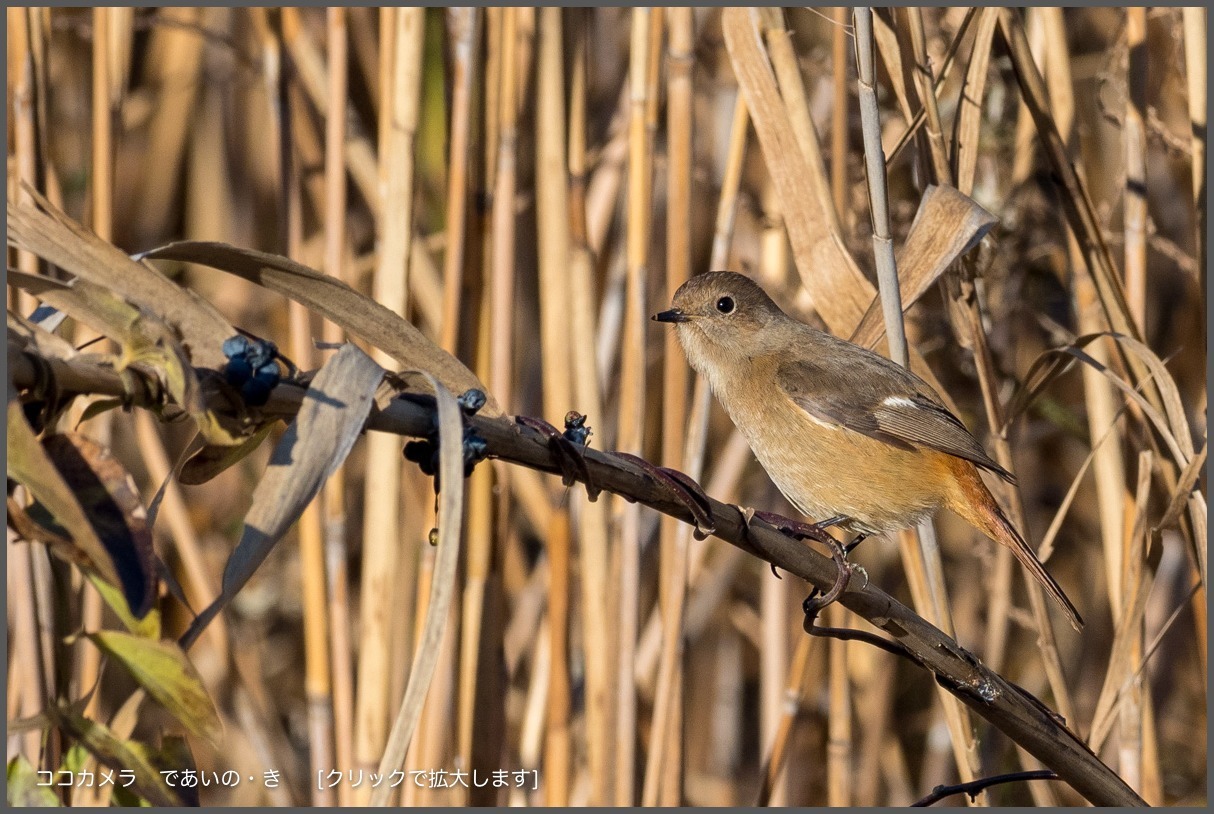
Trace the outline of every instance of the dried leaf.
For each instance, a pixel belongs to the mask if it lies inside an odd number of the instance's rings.
[[[105,448],[77,432],[45,436],[42,445],[86,514],[92,527],[115,563],[126,595],[136,616],[142,618],[149,611],[157,595],[154,546],[137,486],[125,467]]]
[[[930,185],[925,192],[909,234],[897,261],[903,312],[907,311],[932,285],[951,263],[975,246],[999,220],[970,198],[951,186]],[[879,297],[873,299],[850,341],[871,348],[884,336],[885,329]]]
[[[954,179],[958,188],[967,194],[972,191],[980,143],[979,139],[982,114],[982,102],[989,65],[994,32],[998,22],[999,13],[997,8],[985,8],[978,11],[978,23],[963,85],[959,95],[958,111],[954,121],[953,146]]]
[[[387,776],[403,767],[407,749],[420,716],[423,704],[437,665],[443,633],[455,589],[461,532],[464,493],[463,428],[459,406],[454,397],[435,377],[425,373],[435,391],[439,429],[439,478],[442,484],[440,495],[438,548],[426,617],[420,641],[403,698],[379,767],[380,774]],[[388,789],[386,785],[372,792],[372,805],[386,805]]]
[[[1015,420],[1052,381],[1068,370],[1072,360],[1081,361],[1099,372],[1138,405],[1155,426],[1177,465],[1183,468],[1187,466],[1193,455],[1192,441],[1174,381],[1159,358],[1147,346],[1127,336],[1109,332],[1101,332],[1078,337],[1068,345],[1044,351],[1033,363],[1024,378],[1024,386],[1014,395],[1002,432]],[[1107,366],[1080,349],[1102,337],[1112,338],[1130,352],[1131,357],[1139,359],[1149,371],[1147,379],[1139,383],[1144,387],[1148,379],[1154,381],[1158,392],[1162,394],[1167,417],[1154,408],[1144,396]]]
[[[274,424],[265,424],[251,436],[235,446],[219,445],[207,445],[197,451],[182,465],[178,480],[182,485],[199,485],[208,481],[245,458],[261,444],[273,429]]]
[[[113,584],[123,586],[125,596],[134,608],[146,604],[147,586],[134,574],[129,572],[123,580],[114,559],[97,535],[71,488],[54,465],[27,422],[22,407],[10,383],[7,424],[7,475],[24,486],[30,493],[54,518],[59,527],[67,532],[83,557],[78,563],[83,568],[95,570],[101,578]]]
[[[75,276],[101,287],[158,316],[179,333],[190,360],[196,365],[218,369],[225,363],[220,344],[235,332],[218,311],[195,293],[181,287],[147,265],[135,261],[58,210],[35,191],[27,187],[26,191],[37,201],[37,205],[7,202],[8,244],[19,249],[29,251]]]
[[[232,600],[311,501],[331,474],[345,459],[363,427],[384,371],[356,346],[346,343],[317,373],[305,395],[301,409],[278,443],[265,473],[255,490],[242,535],[225,568],[220,596],[197,617],[180,640],[187,649],[217,614]]]
[[[122,351],[115,364],[119,370],[136,363],[156,372],[170,397],[193,417],[207,439],[218,445],[232,445],[238,440],[205,407],[198,378],[187,352],[172,327],[153,311],[131,304],[104,287],[79,278],[67,284],[37,276],[15,272],[10,275],[10,281],[117,343]]]
[[[472,371],[428,339],[412,325],[394,312],[331,276],[322,274],[281,256],[239,248],[217,242],[185,241],[174,243],[143,253],[141,258],[177,260],[205,265],[228,272],[289,297],[335,323],[401,362],[407,370],[423,370],[431,373],[451,391],[461,393],[472,388],[488,391]],[[491,395],[481,414],[491,417],[500,416],[502,412]]]

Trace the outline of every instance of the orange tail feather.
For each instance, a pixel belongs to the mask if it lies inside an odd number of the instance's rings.
[[[1037,558],[1035,553],[1007,518],[979,476],[973,464],[953,457],[950,462],[958,494],[950,495],[947,505],[956,513],[997,542],[1009,548],[1015,556],[1064,612],[1073,628],[1078,631],[1082,629],[1084,623],[1079,613],[1062,589]]]

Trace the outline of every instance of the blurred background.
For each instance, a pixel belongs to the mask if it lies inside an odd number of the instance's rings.
[[[718,267],[754,275],[788,313],[839,333],[824,316],[833,288],[804,284],[818,274],[790,244],[785,220],[820,213],[816,234],[833,236],[876,290],[852,9],[819,8],[732,15],[719,9],[284,9],[7,9],[8,197],[25,182],[128,254],[180,239],[207,239],[289,256],[377,298],[476,371],[505,411],[561,423],[568,409],[587,414],[593,448],[626,450],[693,475],[714,498],[794,516],[668,335],[648,319],[688,275]],[[1205,445],[1205,10],[1176,8],[980,9],[876,10],[876,77],[894,245],[901,250],[929,183],[957,184],[999,223],[906,311],[908,338],[976,436],[994,451],[1000,416],[1019,493],[998,493],[1084,615],[1086,630],[1041,633],[1021,576],[985,537],[950,515],[936,518],[941,562],[957,641],[1089,735],[1103,687],[1121,690],[1100,756],[1151,804],[1206,804],[1205,477],[1162,529],[1179,475]],[[864,644],[809,639],[800,629],[805,583],[650,510],[495,461],[470,478],[457,596],[406,769],[449,774],[399,785],[401,804],[752,804],[761,795],[779,805],[906,805],[940,784],[1039,766],[994,727],[964,711],[921,670]],[[402,439],[371,433],[190,655],[225,724],[219,744],[186,737],[195,766],[259,779],[197,790],[203,805],[364,804],[375,771],[408,677],[435,561],[433,482],[400,456]],[[155,703],[121,717],[135,684],[83,640],[58,650],[37,642],[117,624],[79,575],[48,588],[63,612],[39,623],[35,600],[56,576],[41,546],[8,545],[8,719],[37,716],[50,686],[125,737],[153,745],[182,727]],[[212,600],[271,448],[265,446],[209,483],[175,489],[158,516],[155,544],[196,611]],[[342,333],[269,291],[198,266],[159,264],[244,330],[275,341],[300,368],[316,369]],[[119,410],[86,419],[77,429],[111,448],[150,501],[191,438],[185,429]],[[1165,367],[1155,384],[1180,405],[1181,453],[1158,441],[1113,339],[1076,344],[1076,337],[1130,326]],[[796,206],[773,180],[801,165],[769,150],[763,110],[739,90],[739,66],[753,68],[785,107],[810,171]],[[853,554],[875,584],[935,619],[919,602],[906,541],[875,539]],[[1106,369],[1080,364],[1041,385],[1031,406],[1008,410],[1047,350],[1080,347]],[[1065,784],[1035,782],[992,788],[980,804],[1079,804]],[[9,730],[8,752],[46,770],[60,765],[36,732]],[[1112,316],[1089,245],[1098,232],[1125,300]],[[1044,97],[1023,94],[1024,63],[1003,32],[1020,29],[1043,79]],[[1095,219],[1085,234],[1069,211],[1082,207],[1051,162],[1072,161]],[[160,601],[167,638],[181,634],[192,615],[167,591]],[[451,781],[470,770],[512,772],[501,788]],[[10,288],[9,308],[28,316],[36,303]],[[9,265],[47,274],[35,258],[10,252]],[[108,791],[80,789],[70,802],[108,802]],[[873,629],[835,607],[827,623]],[[60,331],[78,345],[93,337],[69,320]],[[318,772],[348,772],[340,783],[317,782]]]

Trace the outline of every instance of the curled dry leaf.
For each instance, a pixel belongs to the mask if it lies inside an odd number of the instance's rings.
[[[952,186],[931,185],[926,190],[906,241],[897,259],[897,265],[903,312],[907,311],[931,286],[952,262],[977,245],[999,220],[970,198]],[[870,348],[885,334],[879,298],[874,298],[849,340]]]
[[[78,433],[64,433],[45,436],[42,446],[83,510],[92,528],[112,559],[131,610],[137,618],[143,618],[151,609],[157,595],[158,586],[153,542],[145,511],[135,483],[125,468],[105,447]],[[46,520],[54,523],[54,518],[47,516]]]
[[[60,211],[34,190],[26,187],[35,204],[19,204],[9,200],[7,208],[8,244],[30,252],[75,276],[101,287],[158,316],[179,334],[189,359],[197,366],[219,368],[225,363],[220,344],[235,331],[214,307],[193,292],[183,288],[146,264],[137,262]]]
[[[180,640],[187,649],[217,614],[233,599],[312,500],[335,469],[344,461],[363,427],[384,371],[356,346],[346,343],[318,372],[307,391],[298,414],[277,444],[266,471],[256,487],[240,540],[225,566],[220,596],[197,617]]]
[[[232,445],[239,439],[204,407],[198,375],[176,330],[154,311],[132,304],[105,287],[81,278],[65,283],[34,275],[11,271],[10,283],[114,341],[122,350],[113,363],[120,370],[134,364],[156,375],[161,385],[175,403],[191,415],[206,438],[215,444]]]
[[[234,446],[212,444],[205,446],[189,457],[182,466],[178,478],[180,483],[186,485],[198,485],[208,481],[245,458],[263,442],[273,428],[274,424],[264,424],[253,435]]]
[[[462,526],[464,486],[463,431],[460,409],[455,399],[437,378],[424,373],[436,394],[439,440],[439,476],[443,487],[440,493],[438,550],[422,634],[403,698],[379,767],[379,772],[385,777],[403,768],[408,747],[422,711],[423,704],[437,665],[444,630],[454,594]],[[390,788],[385,784],[373,790],[371,803],[378,806],[387,805]]]
[[[438,347],[402,317],[335,278],[321,273],[281,256],[240,248],[218,242],[185,241],[174,243],[143,253],[142,258],[175,260],[200,264],[231,273],[293,299],[396,359],[409,370],[422,370],[430,373],[451,391],[460,393],[473,388],[489,393],[475,374],[450,354]],[[482,412],[490,417],[502,415],[501,409],[490,394]]]

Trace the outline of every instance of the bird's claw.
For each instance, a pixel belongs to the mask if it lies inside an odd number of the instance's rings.
[[[838,570],[835,582],[826,593],[822,594],[815,588],[803,602],[802,607],[805,617],[804,625],[806,632],[812,632],[817,615],[826,607],[839,599],[847,589],[852,572],[852,566],[848,563],[844,546],[832,538],[829,548]],[[867,585],[867,574],[865,576]]]
[[[810,539],[829,546],[836,541],[825,529],[846,519],[842,515],[817,523],[803,523],[775,513],[750,510],[751,518],[756,517],[774,527],[783,533],[802,540]]]
[[[858,573],[864,578],[864,584],[862,589],[868,587],[870,580],[866,570],[863,566],[849,562],[849,567],[853,573]]]

